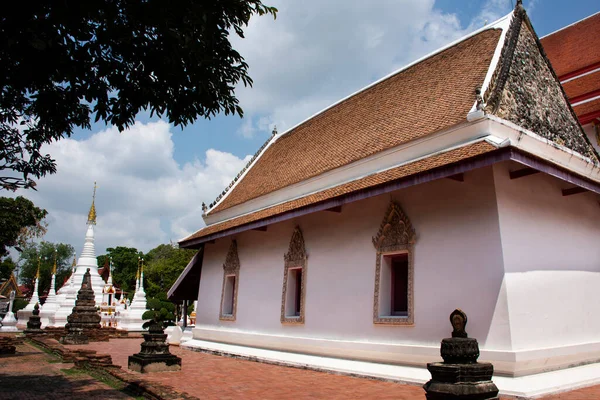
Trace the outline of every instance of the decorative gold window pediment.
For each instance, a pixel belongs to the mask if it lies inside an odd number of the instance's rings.
[[[378,324],[401,325],[414,325],[414,245],[416,237],[415,232],[410,221],[399,205],[392,201],[386,212],[377,234],[371,239],[376,250],[376,266],[373,311],[373,323]],[[394,299],[400,297],[400,301],[396,301],[394,306]],[[407,299],[403,298],[405,292]]]

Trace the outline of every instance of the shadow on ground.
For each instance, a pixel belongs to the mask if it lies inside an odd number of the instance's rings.
[[[50,376],[46,375],[21,374],[17,375],[0,373],[0,399],[45,399],[49,400],[60,399],[74,399],[78,400],[103,399],[123,399],[129,397],[121,391],[113,388],[102,388],[98,387],[98,382],[83,372],[79,372],[70,377],[76,379],[70,379],[65,376],[57,375]]]

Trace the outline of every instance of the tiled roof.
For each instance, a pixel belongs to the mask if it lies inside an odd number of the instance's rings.
[[[184,246],[186,242],[205,237],[212,234],[253,222],[289,211],[327,200],[363,189],[372,187],[440,167],[461,161],[498,149],[487,142],[482,141],[410,163],[378,173],[307,196],[280,204],[226,221],[208,226],[181,241],[180,244]]]
[[[600,46],[600,12],[540,39],[545,51],[569,98],[570,104],[578,104],[583,101],[598,97],[600,92]],[[574,110],[581,123],[585,124],[596,118],[600,117],[600,101],[594,101],[574,106]]]
[[[487,29],[392,76],[338,104],[295,128],[275,141],[222,201],[209,214],[217,212],[361,159],[371,155],[457,124],[464,121],[475,100],[475,89],[482,85],[501,34],[500,29]]]
[[[545,51],[550,60],[554,70],[559,77],[563,77],[567,74],[598,62],[600,59],[600,12],[592,16],[544,37],[541,41]]]

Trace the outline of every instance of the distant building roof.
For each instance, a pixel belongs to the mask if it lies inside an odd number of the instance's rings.
[[[582,124],[586,124],[594,120],[600,120],[600,12],[541,38],[541,42],[551,63],[563,86],[576,113]]]

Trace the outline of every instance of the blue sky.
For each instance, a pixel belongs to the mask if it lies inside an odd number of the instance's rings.
[[[515,0],[355,0],[310,0],[298,1],[272,0],[265,3],[279,7],[277,20],[267,17],[254,17],[246,31],[246,39],[233,38],[233,43],[250,65],[250,74],[256,83],[253,88],[241,88],[237,91],[246,118],[219,116],[211,120],[199,120],[182,130],[143,113],[137,117],[139,124],[126,132],[118,133],[114,128],[96,124],[88,131],[78,130],[73,137],[48,146],[48,151],[58,162],[58,173],[39,182],[38,191],[22,193],[49,211],[49,231],[45,239],[70,243],[78,250],[82,245],[93,182],[98,180],[98,251],[117,245],[133,246],[145,251],[161,243],[177,240],[203,226],[200,205],[203,201],[209,204],[269,136],[274,124],[282,132],[336,101],[422,56],[510,12]],[[524,0],[537,35],[543,36],[574,22],[600,11],[598,0]]]

